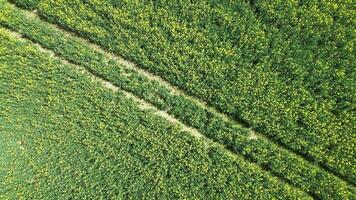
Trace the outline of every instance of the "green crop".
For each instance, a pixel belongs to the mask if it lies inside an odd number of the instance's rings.
[[[18,10],[10,6],[4,6],[0,23],[20,32],[29,38],[52,50],[57,54],[69,61],[83,66],[93,73],[113,82],[118,86],[129,91],[173,115],[185,123],[196,128],[204,134],[209,137],[228,146],[232,150],[243,155],[249,160],[257,163],[265,169],[270,170],[272,174],[312,194],[321,198],[337,198],[344,199],[350,197],[350,192],[347,185],[342,181],[307,162],[292,153],[282,149],[268,141],[264,139],[253,140],[249,139],[250,130],[242,127],[231,121],[223,119],[213,111],[208,110],[200,106],[196,102],[181,95],[172,94],[170,89],[134,71],[121,66],[117,61],[104,54],[93,49],[84,42],[51,27],[47,24],[37,19],[31,18],[26,18],[25,14]]]
[[[40,15],[104,47],[109,51],[120,54],[168,81],[223,112],[271,138],[281,145],[298,153],[354,185],[356,172],[354,160],[355,139],[353,132],[355,88],[354,83],[355,71],[353,65],[354,58],[353,45],[353,15],[351,3],[335,3],[331,1],[300,3],[293,1],[277,1],[273,3],[261,1],[238,2],[196,1],[198,2],[184,1],[174,2],[158,1],[142,3],[138,1],[60,1],[56,0],[44,1],[27,1],[15,0],[17,4],[30,8],[36,8]]]
[[[134,127],[143,122],[145,130],[142,137],[119,140],[126,150],[134,147],[127,144],[137,139],[138,146],[153,142],[160,147],[159,139],[165,145],[167,140],[174,140],[178,145],[163,151],[171,156],[177,151],[182,151],[181,132],[178,128],[146,111],[141,111],[120,93],[115,95],[103,89],[99,92],[72,86],[66,87],[62,80],[56,83],[65,89],[63,102],[57,102],[59,107],[73,112],[70,118],[62,119],[63,111],[47,104],[45,117],[33,118],[36,113],[42,113],[42,106],[36,105],[46,102],[51,89],[44,87],[32,94],[22,91],[9,98],[10,89],[19,81],[42,84],[46,78],[21,77],[12,81],[0,75],[4,97],[0,101],[0,109],[4,110],[2,119],[0,110],[0,126],[5,132],[0,151],[10,149],[11,154],[3,154],[0,158],[0,177],[10,173],[2,184],[9,186],[0,188],[0,197],[32,197],[42,198],[51,193],[53,198],[90,198],[98,195],[104,198],[138,198],[137,193],[149,198],[264,198],[295,198],[298,194],[302,198],[308,198],[300,190],[318,199],[353,199],[356,170],[354,160],[355,138],[353,134],[355,79],[353,44],[353,16],[349,2],[317,1],[300,2],[292,1],[275,1],[271,2],[255,0],[242,2],[192,1],[167,2],[163,1],[146,2],[136,1],[70,1],[12,0],[16,5],[29,9],[35,9],[42,19],[0,0],[0,25],[10,29],[56,54],[59,58],[84,68],[93,74],[112,83],[119,88],[133,94],[172,116],[238,155],[238,159],[232,159],[219,147],[208,147],[184,133],[184,139],[196,141],[185,151],[192,166],[209,163],[208,168],[191,180],[179,181],[170,179],[187,177],[189,173],[161,174],[157,177],[146,164],[134,166],[150,173],[138,176],[132,171],[120,182],[122,169],[128,170],[124,156],[118,156],[124,164],[117,167],[100,165],[100,177],[90,174],[85,179],[83,187],[70,175],[63,181],[69,186],[57,187],[60,183],[59,177],[68,175],[66,170],[51,171],[56,181],[48,183],[48,177],[36,174],[41,159],[53,168],[72,167],[72,155],[78,153],[81,160],[73,162],[81,168],[78,173],[85,173],[89,165],[84,158],[101,159],[97,151],[112,154],[114,149],[92,149],[84,147],[74,153],[71,146],[68,154],[55,145],[51,148],[53,141],[46,134],[58,129],[60,135],[55,139],[63,139],[76,147],[82,145],[82,136],[66,138],[65,131],[82,133],[94,131],[96,135],[91,140],[93,145],[114,145],[107,136],[97,137],[98,132],[110,136],[116,131],[127,135],[139,131]],[[226,171],[226,161],[229,169],[247,167],[246,177],[236,175],[230,183],[224,182],[218,189],[215,167],[223,165],[221,181],[237,171]],[[23,47],[23,54],[29,54],[30,62],[40,64],[49,55],[32,58],[33,52],[26,49],[23,42],[13,42],[3,31],[5,53],[7,46],[20,46],[14,55]],[[46,158],[45,153],[38,156],[23,154],[23,142],[28,136],[31,149],[44,145],[56,158]],[[275,186],[251,186],[249,181],[240,180],[254,176],[250,169],[256,170],[258,175],[267,185],[271,180]],[[15,55],[6,57],[0,69],[9,72],[9,64],[16,66],[20,63]],[[60,128],[60,122],[54,127],[42,125],[59,118],[64,123],[79,123],[74,127]],[[137,63],[137,67],[132,68],[107,52],[118,54]],[[108,99],[114,98],[110,103],[120,114],[114,116],[102,107],[108,103]],[[174,139],[160,136],[154,139],[144,134],[152,134],[151,130],[164,130],[157,134],[171,134]],[[76,74],[75,79],[82,84],[97,88],[101,88]],[[160,180],[161,187],[153,189],[145,184],[153,179]],[[142,72],[142,68],[166,80],[169,85]],[[205,159],[192,162],[190,151],[196,152]],[[170,158],[152,158],[155,164],[172,162]],[[100,112],[88,108],[89,102],[99,102]],[[68,155],[69,159],[58,165],[59,154]],[[81,192],[73,197],[69,189],[73,185]],[[56,77],[65,79],[70,71],[66,70]],[[116,120],[125,123],[128,127],[115,127]],[[56,61],[56,69],[70,67]],[[44,135],[37,140],[33,139],[38,130]],[[27,133],[18,139],[13,131]],[[157,124],[147,126],[146,121],[151,119]],[[156,155],[160,148],[155,148],[148,153]],[[20,104],[21,97],[27,99],[26,105]],[[191,194],[186,190],[188,188],[198,187]],[[104,173],[109,173],[110,181],[106,182]],[[105,50],[98,49],[91,42],[98,44]],[[121,187],[128,183],[134,185],[129,188]],[[179,190],[172,189],[172,185],[178,185]],[[84,124],[88,120],[97,125]],[[22,175],[27,169],[30,173],[26,176]],[[31,107],[41,108],[35,112]],[[26,166],[34,161],[38,164]],[[73,105],[67,105],[68,98]],[[80,99],[77,105],[73,99]],[[247,184],[242,187],[233,184]],[[60,26],[55,28],[50,22]],[[20,158],[12,163],[14,157]],[[109,182],[115,186],[107,187]],[[130,117],[125,113],[134,113]],[[35,187],[34,192],[26,196]]]

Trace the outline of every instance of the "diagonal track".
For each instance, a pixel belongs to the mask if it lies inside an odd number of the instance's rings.
[[[187,126],[178,120],[167,113],[158,109],[153,105],[141,99],[135,95],[116,86],[112,83],[93,74],[88,71],[84,68],[68,61],[60,58],[53,52],[43,47],[37,43],[33,43],[40,51],[49,55],[53,58],[60,61],[62,63],[70,66],[80,73],[86,76],[90,77],[91,80],[100,84],[104,87],[114,92],[118,92],[120,90],[125,96],[133,101],[138,104],[139,108],[142,110],[147,110],[151,111],[156,115],[161,117],[172,123],[179,125],[182,130],[187,132],[193,136],[197,138],[202,139],[207,142],[213,144],[213,146],[219,146],[223,148],[226,148],[223,144],[217,143],[206,137],[194,128]],[[20,34],[16,32],[5,29],[11,36],[20,40],[26,40],[26,38]],[[231,151],[229,154],[234,155]]]
[[[138,105],[141,110],[145,110],[150,111],[156,115],[165,119],[170,122],[178,125],[183,131],[187,132],[191,135],[208,143],[207,146],[217,146],[225,149],[227,153],[233,157],[237,155],[230,151],[223,145],[219,143],[215,142],[210,139],[206,137],[194,128],[187,126],[181,122],[177,119],[165,112],[160,110],[153,105],[141,99],[135,95],[128,91],[123,90],[112,83],[106,80],[91,73],[84,68],[59,57],[53,52],[41,46],[40,44],[31,42],[33,45],[37,47],[38,50],[48,55],[54,59],[60,61],[61,63],[69,66],[76,70],[75,71],[88,77],[93,81],[110,90],[115,93],[119,91],[123,93],[125,97],[130,99]],[[23,41],[27,41],[28,39],[19,33],[9,30],[0,26],[1,29],[5,30],[8,34],[17,39]]]

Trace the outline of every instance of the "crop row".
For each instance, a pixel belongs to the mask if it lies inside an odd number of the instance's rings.
[[[195,128],[208,137],[227,146],[233,151],[243,155],[249,160],[257,163],[277,176],[296,186],[301,188],[305,191],[322,198],[332,197],[337,198],[346,198],[351,196],[350,192],[346,183],[334,176],[329,174],[299,157],[288,152],[262,138],[256,139],[250,139],[251,130],[242,127],[230,120],[223,119],[220,115],[201,106],[193,100],[183,95],[173,93],[171,89],[164,86],[158,82],[136,72],[121,65],[114,59],[103,53],[92,48],[81,40],[71,36],[35,18],[27,18],[22,11],[7,5],[4,5],[0,23],[18,31],[25,36],[30,39],[53,51],[63,58],[73,63],[83,66],[94,74],[105,79],[151,103],[160,109],[164,110],[173,115],[184,123]]]
[[[212,198],[217,199],[251,198],[266,199],[276,198],[309,199],[307,195],[289,186],[242,159],[229,157],[219,147],[206,148],[204,144],[165,120],[147,111],[140,110],[138,106],[120,92],[113,93],[74,70],[70,65],[63,64],[48,54],[38,50],[32,43],[20,41],[1,28],[0,33],[0,50],[1,72],[0,95],[1,108],[0,112],[1,144],[15,144],[6,146],[7,155],[17,155],[3,167],[7,172],[0,182],[1,198],[32,199],[90,199],[95,198],[110,199],[125,198],[169,199],[173,198],[198,199]]]
[[[301,14],[283,16],[284,10],[277,10],[284,2],[278,1],[270,8],[268,3],[255,9],[254,1],[250,4],[242,2],[219,2],[206,0],[193,3],[189,2],[150,2],[145,4],[134,1],[119,2],[111,1],[60,1],[16,0],[16,4],[35,9],[47,19],[75,32],[104,47],[109,51],[120,54],[188,92],[192,95],[203,100],[236,119],[243,121],[255,129],[294,151],[299,152],[312,161],[354,183],[356,171],[354,162],[355,140],[352,133],[353,101],[355,97],[353,92],[354,70],[349,67],[353,60],[350,56],[353,50],[349,26],[337,26],[339,35],[324,31],[323,25],[318,29],[319,23],[309,24],[308,19]],[[330,24],[327,8],[314,6],[310,11],[317,22]],[[333,18],[342,20],[346,17],[335,11]],[[292,22],[287,31],[281,31],[290,18]],[[294,22],[307,21],[296,27]],[[299,4],[291,8],[291,12],[298,9]],[[344,12],[346,6],[339,6]]]

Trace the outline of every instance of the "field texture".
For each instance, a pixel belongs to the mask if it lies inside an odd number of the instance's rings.
[[[352,2],[314,1],[207,1],[100,1],[16,0],[10,1],[0,0],[0,199],[11,199],[236,199],[355,199],[356,169],[355,105],[354,26],[355,17]]]

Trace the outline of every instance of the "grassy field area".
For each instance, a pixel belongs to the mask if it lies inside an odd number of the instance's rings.
[[[274,199],[354,199],[356,178],[354,120],[355,80],[353,18],[351,3],[276,1],[269,3],[265,1],[220,2],[210,1],[189,2],[89,1],[52,1],[16,0],[9,2],[0,0],[0,94],[0,151],[0,199],[93,199],[136,199],[140,197],[150,199]]]

